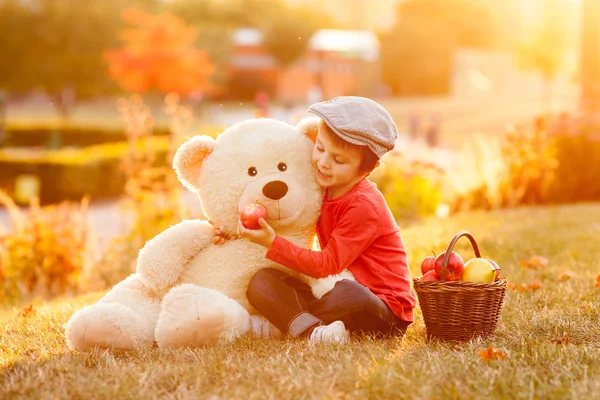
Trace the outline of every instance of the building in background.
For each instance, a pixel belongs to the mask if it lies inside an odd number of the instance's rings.
[[[264,46],[262,33],[257,29],[245,28],[236,30],[233,35],[234,49],[229,72],[230,81],[227,93],[228,97],[239,99],[249,99],[254,97],[257,92],[265,91],[273,97],[287,103],[298,103],[311,102],[318,98],[329,98],[340,95],[358,95],[371,96],[375,94],[381,80],[379,57],[379,41],[373,32],[366,30],[319,30],[311,38],[304,54],[287,66],[280,66]]]

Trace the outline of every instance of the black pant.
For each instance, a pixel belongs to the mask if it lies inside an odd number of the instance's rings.
[[[327,293],[319,300],[314,297],[309,286],[305,283],[277,269],[269,268],[260,270],[253,276],[247,291],[247,297],[251,305],[255,308],[281,331],[295,337],[306,335],[317,325],[328,324],[337,320],[343,321],[347,329],[354,333],[361,333],[385,335],[397,335],[402,336],[410,323],[402,320],[395,316],[389,307],[366,287],[355,281],[343,280],[337,282],[332,290]]]

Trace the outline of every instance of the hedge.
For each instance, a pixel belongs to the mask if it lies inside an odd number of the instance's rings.
[[[78,147],[82,147],[108,143],[126,141],[127,137],[124,129],[109,129],[98,127],[66,126],[62,127],[47,125],[41,126],[7,126],[4,136],[0,138],[0,147],[42,147],[52,149],[71,146]],[[165,136],[170,133],[168,128],[164,128],[155,127],[153,131],[153,136]]]
[[[68,199],[77,201],[87,194],[96,199],[108,198],[120,196],[124,192],[125,178],[122,162],[128,150],[128,142],[117,142],[78,148],[69,148],[57,150],[31,149],[0,149],[0,185],[13,197],[17,178],[21,175],[38,175],[40,183],[40,200],[42,204],[53,203]],[[165,165],[169,144],[168,137],[151,137],[139,141],[137,145],[141,151],[146,145],[155,155],[156,165]]]

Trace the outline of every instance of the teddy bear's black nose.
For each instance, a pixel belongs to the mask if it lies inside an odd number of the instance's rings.
[[[288,186],[284,182],[280,181],[272,181],[268,183],[263,187],[263,194],[268,198],[274,200],[278,200],[285,196],[288,190]]]

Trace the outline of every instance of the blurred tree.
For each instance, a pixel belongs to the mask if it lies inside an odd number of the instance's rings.
[[[407,20],[401,25],[395,28],[393,32],[382,40],[381,52],[382,74],[383,79],[398,95],[433,95],[447,93],[449,89],[449,77],[451,70],[451,56],[454,50],[455,42],[451,35],[447,34],[446,25],[441,21],[429,21],[426,32],[421,22],[414,20]],[[395,43],[392,38],[396,38]]]
[[[283,65],[287,65],[297,59],[305,51],[309,39],[317,29],[331,26],[330,17],[314,8],[302,7],[293,7],[280,0],[230,0],[225,2],[217,0],[174,0],[169,9],[190,23],[200,26],[212,25],[219,26],[223,34],[230,36],[234,29],[244,27],[252,27],[260,29],[264,35],[267,50]],[[200,46],[206,49],[212,54],[217,53],[222,46],[224,41],[220,40],[216,49],[212,49],[209,42]],[[230,52],[226,54],[220,54],[229,56]]]
[[[495,34],[489,11],[475,0],[409,0],[399,4],[396,24],[389,33],[381,37],[381,55],[383,80],[399,95],[427,95],[447,93],[449,88],[452,58],[457,47],[489,48],[495,45]]]
[[[117,33],[121,25],[119,14],[124,7],[122,0],[89,1],[37,0],[20,1],[16,0],[0,0],[0,47],[3,51],[2,58],[5,62],[0,63],[0,86],[13,93],[27,93],[37,89],[45,92],[52,98],[52,102],[62,119],[66,119],[76,98],[83,98],[112,92],[117,89],[106,76],[106,65],[102,57],[103,51],[118,43]],[[134,4],[147,8],[158,7],[158,0],[128,0],[128,4]]]
[[[210,79],[217,87],[222,87],[228,82],[228,68],[233,52],[233,42],[227,39],[232,37],[234,29],[245,24],[241,22],[237,11],[230,10],[230,3],[219,0],[173,0],[165,6],[166,11],[173,13],[190,25],[195,26],[198,32],[194,47],[206,51],[216,68]]]
[[[600,4],[600,0],[583,0],[582,12],[581,13],[582,24],[580,54],[581,104],[585,109],[596,111],[600,110]]]
[[[305,8],[296,8],[294,9],[284,9],[270,20],[262,23],[260,27],[265,37],[265,45],[267,49],[277,60],[281,65],[285,66],[293,62],[301,56],[306,51],[310,38],[319,27],[319,20],[313,11]]]
[[[518,57],[519,63],[523,68],[536,70],[541,74],[545,82],[544,86],[543,101],[546,111],[550,111],[550,107],[552,99],[552,83],[554,79],[564,63],[567,49],[567,27],[564,20],[561,5],[551,0],[545,0],[544,16],[542,20],[534,30],[531,38],[526,42],[520,45],[518,49]]]
[[[110,74],[125,90],[141,93],[155,90],[162,92],[172,92],[182,95],[188,95],[193,92],[204,91],[210,89],[209,78],[214,71],[214,67],[206,53],[193,47],[198,34],[195,28],[187,26],[181,19],[170,13],[152,15],[138,9],[127,9],[123,14],[123,20],[136,27],[124,29],[121,36],[125,46],[118,50],[110,50],[106,52]]]

